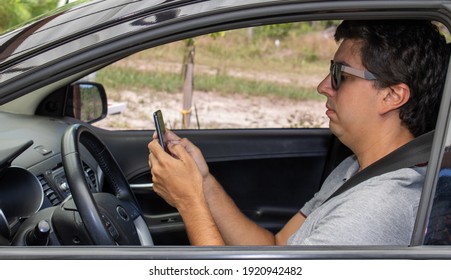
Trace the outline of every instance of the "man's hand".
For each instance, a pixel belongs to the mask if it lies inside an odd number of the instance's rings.
[[[171,155],[163,151],[157,139],[155,139],[148,144],[149,152],[149,165],[151,169],[154,191],[171,205],[181,210],[188,207],[193,204],[198,203],[204,200],[203,189],[202,190],[203,179],[202,175],[195,161],[180,140],[168,142],[168,149]]]
[[[207,165],[199,149],[186,139],[181,139],[172,132],[167,131],[168,147],[168,154],[163,150],[154,133],[154,140],[149,143],[149,165],[151,169],[153,184],[153,190],[169,204],[177,208],[185,224],[189,239],[192,245],[206,245],[217,246],[224,245],[224,241],[217,227],[209,209],[203,190],[203,184],[206,179],[210,177]]]
[[[175,145],[180,145],[185,148],[186,152],[191,155],[196,163],[201,174],[204,180],[208,177],[209,173],[209,169],[207,164],[199,148],[187,139],[185,138],[181,138],[172,131],[167,129],[166,132],[166,138],[168,142],[167,144],[168,148]],[[158,139],[156,132],[153,135],[153,139]]]

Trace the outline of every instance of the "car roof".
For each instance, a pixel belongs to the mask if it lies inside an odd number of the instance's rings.
[[[448,18],[440,15],[447,11],[446,1],[333,1],[277,0],[208,0],[200,1],[178,0],[165,1],[151,0],[134,1],[126,0],[95,0],[67,6],[22,27],[0,36],[0,105],[38,88],[86,69],[99,67],[103,63],[107,64],[142,49],[172,40],[215,31],[215,26],[234,28],[300,18],[311,19],[335,19],[357,12],[375,16],[384,13],[402,12],[405,17]]]

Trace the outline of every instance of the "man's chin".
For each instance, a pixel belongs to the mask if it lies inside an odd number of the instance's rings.
[[[339,138],[341,135],[339,127],[336,123],[331,120],[329,120],[329,129],[332,133],[333,134],[337,137]]]

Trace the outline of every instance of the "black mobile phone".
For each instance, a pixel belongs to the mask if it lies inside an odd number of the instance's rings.
[[[158,136],[159,142],[162,147],[164,151],[167,151],[166,146],[166,142],[165,133],[166,131],[162,113],[161,110],[158,110],[153,113],[156,131]]]

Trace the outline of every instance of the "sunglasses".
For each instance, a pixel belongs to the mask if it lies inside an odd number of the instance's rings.
[[[331,78],[332,86],[334,90],[338,90],[340,86],[342,79],[342,74],[343,72],[348,74],[354,76],[367,80],[376,80],[376,77],[371,72],[357,69],[350,67],[338,62],[331,60],[330,73]]]

